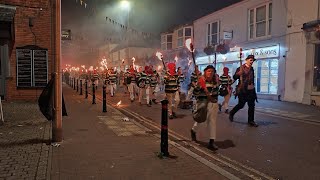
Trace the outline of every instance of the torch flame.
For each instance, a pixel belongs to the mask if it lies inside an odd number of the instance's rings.
[[[122,59],[122,63],[126,62],[124,61],[126,60]]]
[[[132,57],[133,64],[135,61],[135,57]]]
[[[156,55],[159,59],[160,60],[162,61],[163,56],[161,52],[157,52]]]
[[[158,71],[161,70],[161,66],[159,64],[158,69]]]
[[[188,49],[190,52],[194,52],[193,46],[192,43],[191,38],[187,38],[189,39],[186,39],[185,44]]]
[[[121,100],[115,105],[119,107],[121,103]]]
[[[174,59],[177,63],[178,60],[178,57],[176,55]]]

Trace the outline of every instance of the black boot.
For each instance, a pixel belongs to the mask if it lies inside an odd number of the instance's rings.
[[[232,122],[234,121],[234,113],[233,115],[230,111],[229,115],[229,119],[231,123]]]
[[[215,146],[214,139],[211,139],[209,140],[208,149],[213,150],[213,151],[218,150],[218,146],[216,144]]]
[[[219,112],[221,112],[222,106],[221,104],[218,104],[219,110]]]
[[[195,142],[197,142],[196,136],[196,132],[191,129],[191,140]]]

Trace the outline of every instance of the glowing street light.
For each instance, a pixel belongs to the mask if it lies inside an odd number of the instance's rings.
[[[124,9],[129,10],[130,8],[130,2],[126,0],[122,0],[120,4],[120,6]]]

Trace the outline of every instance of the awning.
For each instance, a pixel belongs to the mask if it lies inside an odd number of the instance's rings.
[[[16,8],[13,6],[6,5],[0,4],[0,21],[6,21],[8,22],[13,21],[14,16],[15,14]]]

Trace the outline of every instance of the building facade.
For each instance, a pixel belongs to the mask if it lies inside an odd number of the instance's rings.
[[[53,72],[54,46],[54,34],[58,34],[54,30],[54,13],[52,10],[52,2],[48,0],[29,0],[28,3],[18,0],[0,0],[0,47],[1,51],[0,76],[0,95],[9,101],[14,100],[36,100],[51,77],[50,76],[51,72]]]
[[[200,52],[198,57],[196,58],[196,62],[202,71],[209,63],[215,65],[218,74],[222,74],[223,67],[228,67],[232,76],[240,64],[239,47],[243,50],[242,62],[244,62],[245,57],[251,54],[255,55],[257,60],[254,64],[255,74],[255,83],[258,96],[260,98],[276,100],[281,99],[286,99],[285,77],[286,73],[286,59],[285,57],[287,49],[286,45],[287,15],[286,5],[283,1],[249,0],[245,0],[227,7],[208,15],[194,21],[194,47]],[[205,55],[204,50],[210,46],[213,47],[215,53],[211,55]]]

